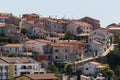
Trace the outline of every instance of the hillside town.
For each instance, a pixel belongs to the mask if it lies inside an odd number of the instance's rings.
[[[19,16],[15,16],[11,13],[0,13],[0,80],[119,80],[120,78],[119,79],[115,79],[115,74],[112,74],[113,71],[111,66],[106,60],[110,61],[110,59],[108,55],[111,54],[111,51],[116,50],[114,51],[120,50],[119,47],[119,43],[120,37],[118,36],[120,33],[120,24],[114,23],[104,27],[100,25],[100,20],[95,19],[87,16],[80,19],[63,19],[65,18],[58,19],[50,17],[42,17],[39,15],[34,13],[28,14],[23,14]],[[120,66],[118,71],[119,75],[120,73]],[[115,47],[118,46],[117,48]]]

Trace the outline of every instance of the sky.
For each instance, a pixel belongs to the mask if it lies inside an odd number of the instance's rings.
[[[92,17],[97,19],[100,20],[100,23],[102,27],[106,27],[108,25],[112,23],[119,23],[120,21],[120,0],[1,0],[0,3],[0,12],[5,13],[13,13],[13,15],[18,16],[27,13],[36,13],[40,15],[42,17],[46,17],[50,16],[56,18],[63,18],[63,17],[67,19],[78,19],[82,18],[86,16]]]

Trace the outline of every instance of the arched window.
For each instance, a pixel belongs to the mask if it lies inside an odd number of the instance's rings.
[[[22,68],[20,69],[26,69],[26,66],[24,65],[20,67]]]

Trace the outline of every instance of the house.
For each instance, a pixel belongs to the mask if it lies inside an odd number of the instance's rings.
[[[7,78],[8,79],[13,80],[14,77],[20,76],[24,74],[36,74],[45,73],[45,69],[43,67],[42,69],[40,64],[41,63],[39,63],[34,60],[30,58],[24,57],[0,57],[0,60],[3,62],[5,62],[4,65],[1,65],[2,63],[0,65],[0,68],[2,72],[4,72],[5,70],[6,74],[5,76],[7,77],[4,77],[3,73],[2,75],[1,76],[2,80],[4,79],[2,78]],[[5,64],[6,66],[7,67],[4,66]]]
[[[69,31],[75,35],[76,36],[84,36],[82,35],[87,36],[89,35],[89,34],[92,30],[92,26],[89,24],[85,22],[75,21],[73,21],[67,25],[67,31]]]
[[[13,15],[10,13],[0,13],[0,23],[6,23],[9,17]]]
[[[38,14],[33,13],[31,14],[24,14],[23,13],[22,18],[26,19],[26,21],[33,21],[33,23],[34,23],[38,22],[40,18]]]
[[[92,25],[92,30],[94,30],[100,28],[101,28],[100,23],[100,21],[94,18],[86,16],[87,17],[84,17],[78,21],[86,22]]]
[[[0,35],[3,36],[5,35],[6,31],[6,24],[4,23],[0,23]]]
[[[25,42],[25,47],[26,51],[30,51],[39,53],[39,55],[45,54],[44,53],[44,46],[51,43],[50,41],[41,39],[38,39],[34,40],[30,40]]]
[[[3,46],[2,47],[3,55],[5,53],[10,54],[14,53],[20,55],[22,55],[24,51],[24,44],[7,44]]]
[[[83,74],[88,75],[93,75],[99,73],[100,71],[104,66],[101,65],[103,64],[93,61],[91,62],[90,62],[83,64],[83,69],[82,70]]]
[[[109,25],[105,28],[108,29],[111,33],[116,34],[120,34],[120,24],[113,23]]]
[[[20,28],[17,26],[13,24],[6,24],[5,30],[6,28],[5,32],[6,30],[5,35],[6,36],[15,37],[19,35],[21,32]]]
[[[66,27],[68,23],[66,21],[54,19],[50,18],[46,18],[44,22],[45,27],[45,31],[46,30],[50,32],[63,33],[67,32],[66,31]]]
[[[26,74],[15,78],[15,80],[59,80],[59,78],[54,75],[56,74],[48,73],[46,74]]]
[[[71,62],[83,59],[84,49],[83,51],[84,45],[84,44],[80,42],[76,41],[62,41],[64,42],[60,41],[62,42],[57,42],[53,44],[51,44],[52,48],[52,57],[54,61],[66,61]]]
[[[91,32],[89,38],[88,43],[90,47],[91,52],[94,53],[95,57],[96,56],[102,55],[100,54],[104,52],[111,46],[112,42],[112,35],[108,30],[103,28],[98,28],[100,29],[97,29]]]

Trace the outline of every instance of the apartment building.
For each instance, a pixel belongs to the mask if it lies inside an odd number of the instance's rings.
[[[111,38],[112,40],[112,35],[108,30],[103,28],[98,28],[100,29],[97,29],[91,32],[89,37],[89,41],[88,39],[90,47],[91,51],[91,52],[95,54],[95,56],[97,56],[104,52],[105,51],[111,46],[112,42]]]
[[[48,19],[45,19],[44,26],[45,24],[45,30],[49,31],[50,32],[64,33],[66,32],[66,27],[68,23],[66,21],[60,20],[50,18],[46,18]]]
[[[84,44],[80,42],[76,41],[64,41],[62,42],[57,42],[51,45],[52,47],[52,57],[54,61],[66,61],[71,62],[83,59],[84,49],[83,51],[84,45]]]
[[[43,68],[41,68],[41,64],[30,58],[22,57],[0,57],[1,64],[0,65],[0,69],[2,73],[0,75],[1,77],[0,78],[3,80],[13,80],[14,78],[15,77],[20,76],[24,74],[36,74],[45,73],[45,69]]]

